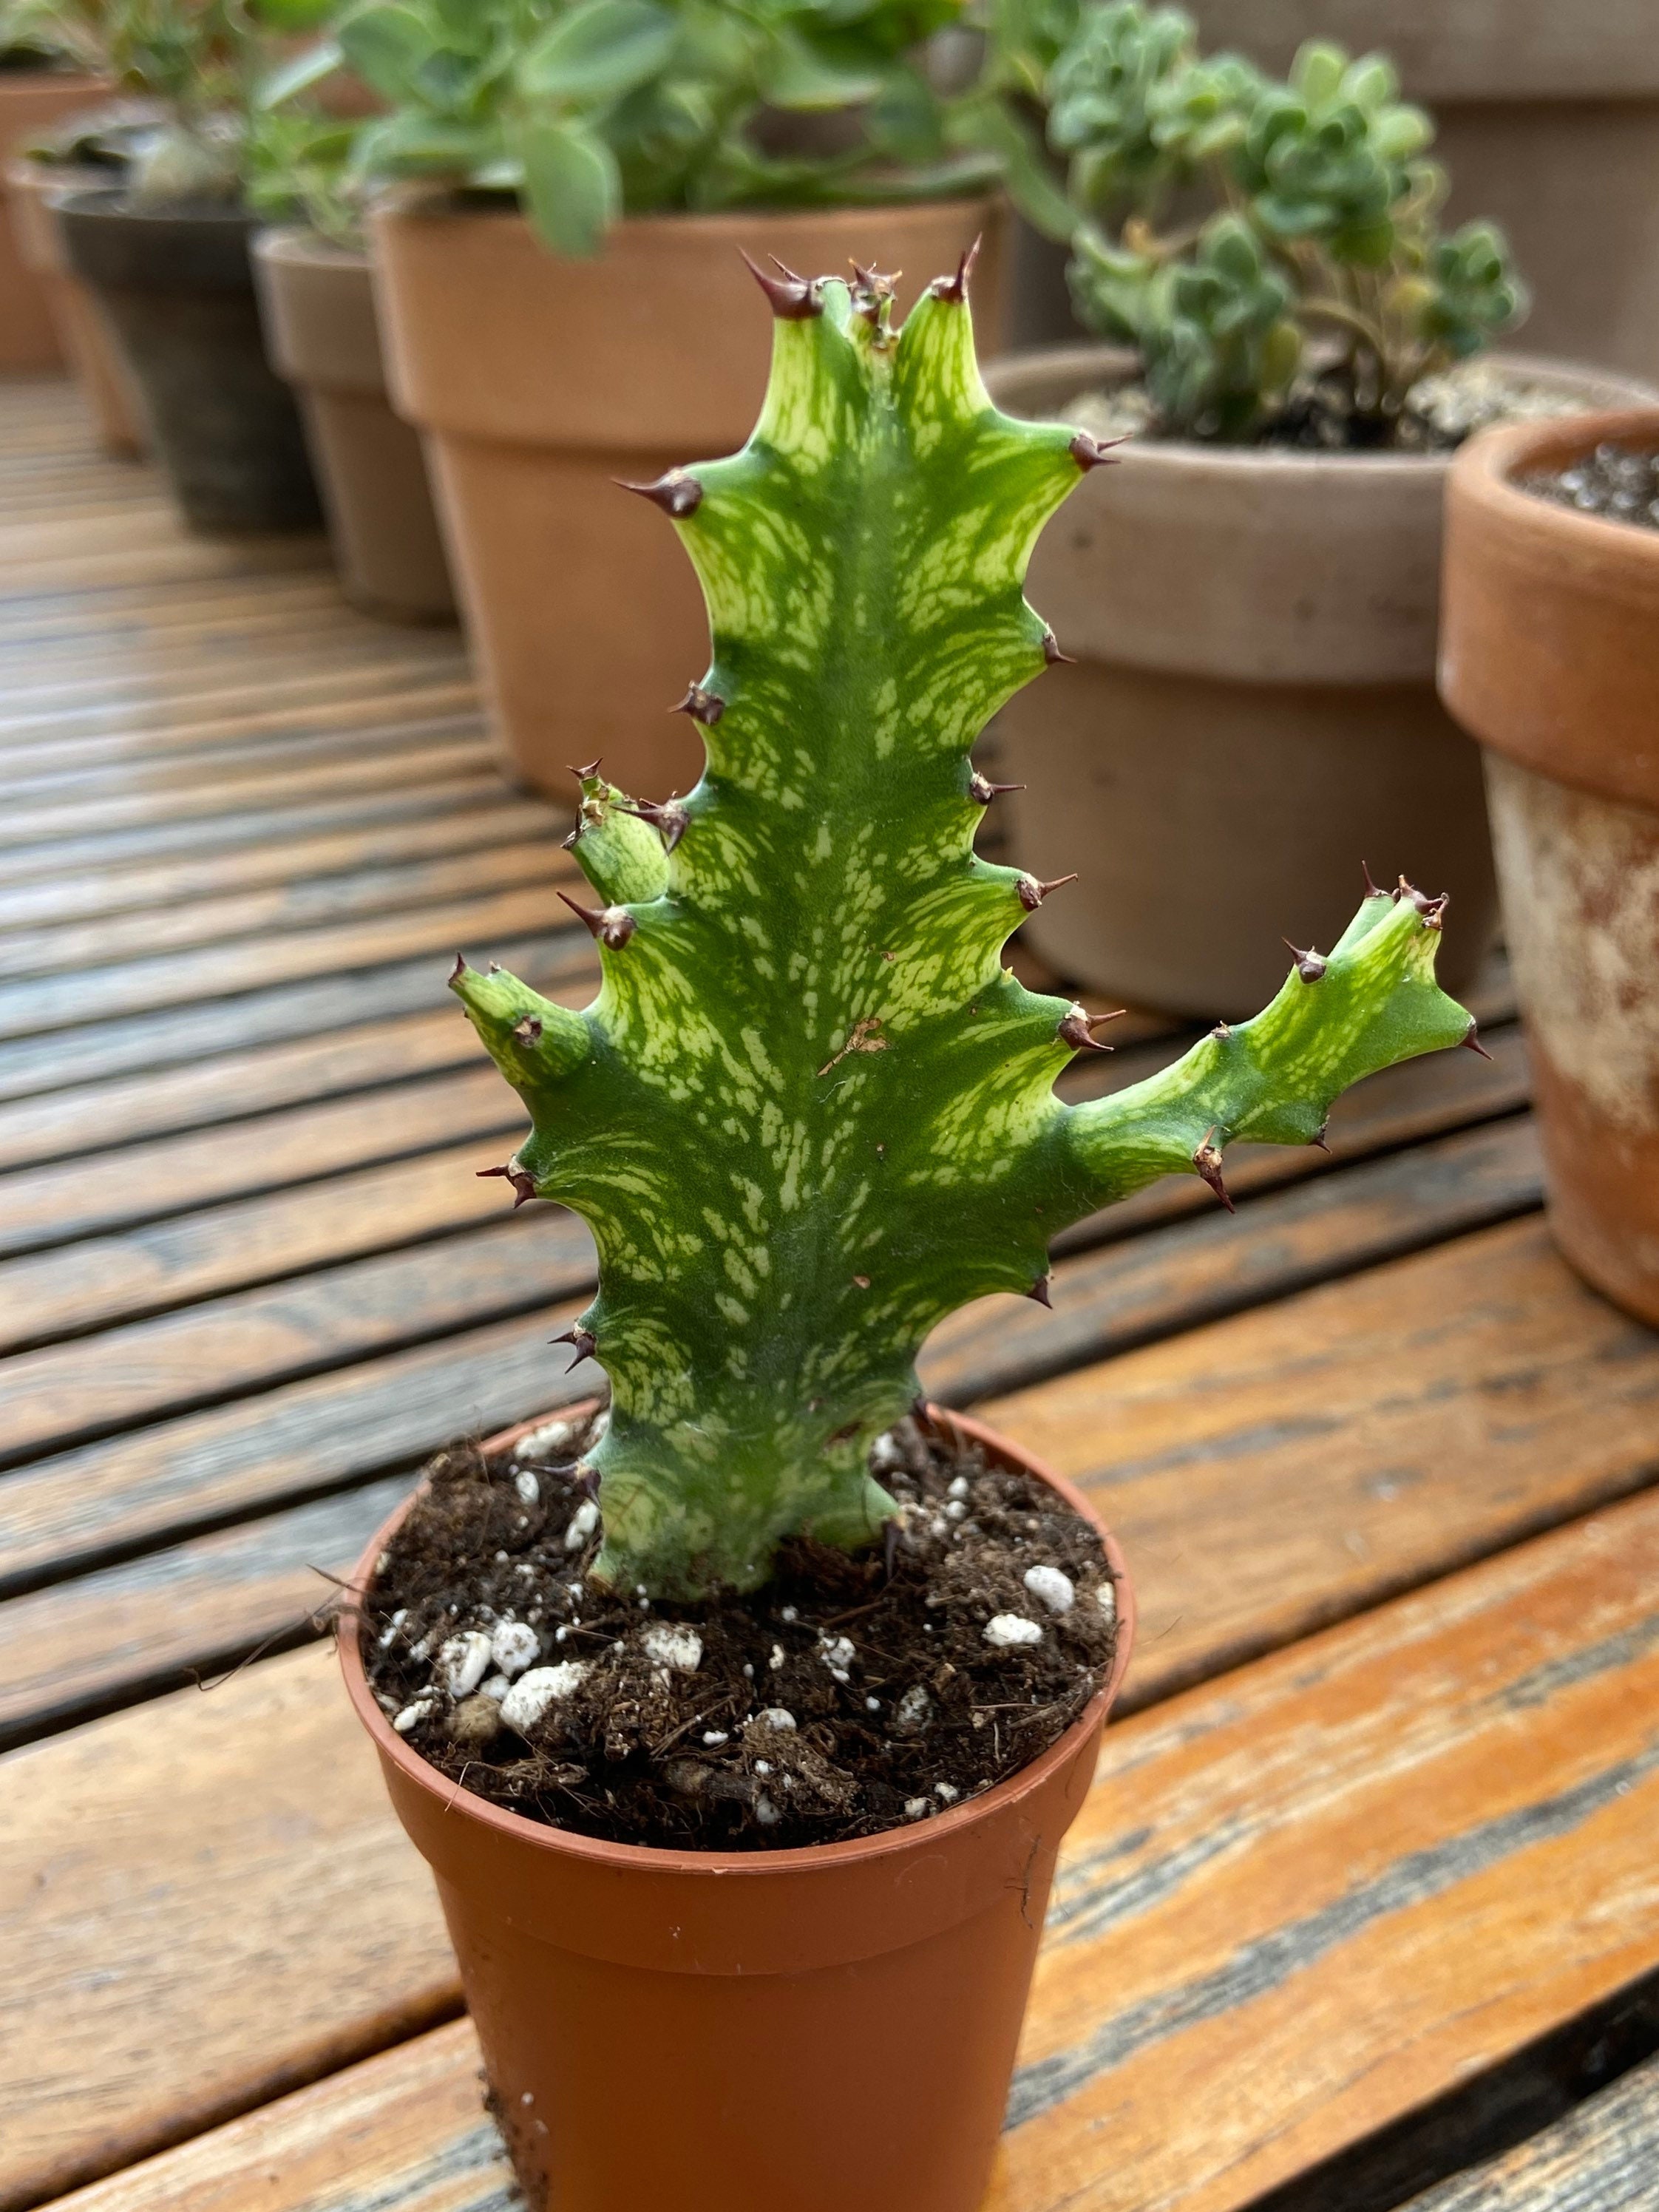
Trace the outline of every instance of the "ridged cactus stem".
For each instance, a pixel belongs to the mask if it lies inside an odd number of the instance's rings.
[[[585,1012],[552,1006],[509,975],[458,969],[453,987],[533,1122],[509,1178],[583,1216],[598,1244],[600,1289],[574,1334],[611,1376],[613,1419],[594,1456],[605,1527],[600,1576],[677,1598],[764,1581],[779,1540],[799,1532],[852,1547],[876,1537],[892,1503],[866,1471],[869,1443],[914,1401],[919,1346],[944,1316],[988,1291],[1046,1292],[1048,1240],[1070,1222],[1164,1171],[1200,1171],[1214,1183],[1229,1139],[1315,1140],[1334,1097],[1360,1074],[1468,1036],[1473,1024],[1432,982],[1439,908],[1415,896],[1371,896],[1331,955],[1303,955],[1272,1006],[1132,1091],[1075,1109],[1055,1097],[1054,1079],[1091,1035],[1079,1008],[1024,988],[1001,963],[1004,943],[1052,887],[976,857],[973,841],[993,793],[968,753],[990,715],[1055,656],[1053,635],[1022,598],[1026,562],[1040,529],[1102,451],[1071,429],[1006,419],[988,402],[975,359],[964,271],[935,283],[896,331],[888,281],[772,279],[774,364],[761,421],[742,452],[642,488],[672,517],[703,585],[714,661],[682,703],[704,732],[707,771],[688,797],[639,807],[586,769],[574,847],[601,904],[579,907],[600,949],[602,988]]]

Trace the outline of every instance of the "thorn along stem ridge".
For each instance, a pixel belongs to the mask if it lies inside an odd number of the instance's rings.
[[[699,727],[707,767],[694,792],[653,804],[582,769],[576,863],[592,890],[564,899],[604,951],[599,992],[577,1012],[509,975],[456,965],[453,988],[527,1111],[531,1131],[495,1177],[587,1221],[599,1256],[598,1295],[561,1340],[610,1377],[612,1418],[580,1478],[599,1489],[599,1581],[687,1601],[765,1582],[780,1543],[801,1534],[852,1551],[879,1543],[893,1521],[869,1446],[915,1399],[920,1347],[948,1313],[988,1292],[1052,1302],[1049,1241],[1076,1221],[1167,1173],[1197,1174],[1229,1206],[1221,1156],[1231,1140],[1309,1145],[1346,1085],[1396,1060],[1465,1039],[1471,1022],[1434,984],[1439,902],[1370,895],[1329,952],[1305,952],[1262,1013],[1201,1039],[1162,1073],[1074,1105],[1056,1087],[1072,1055],[1101,1051],[1103,1015],[1023,985],[1004,962],[1008,939],[1069,875],[1045,882],[974,852],[996,783],[971,763],[975,744],[1018,682],[1037,679],[1059,647],[1023,594],[1027,557],[1043,525],[1109,449],[1070,425],[1016,421],[988,404],[974,352],[968,254],[895,325],[890,278],[862,264],[844,278],[755,268],[772,317],[772,370],[760,422],[744,449],[631,488],[675,520],[708,610],[710,660],[678,706]]]

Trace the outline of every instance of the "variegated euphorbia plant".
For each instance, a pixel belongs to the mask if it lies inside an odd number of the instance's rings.
[[[1279,996],[1250,1023],[1217,1029],[1164,1073],[1115,1095],[1071,1106],[1055,1096],[1055,1077],[1091,1041],[1090,1017],[1067,1000],[1029,991],[1002,963],[1004,944],[1053,886],[975,856],[975,832],[993,792],[968,757],[988,719],[1057,652],[1021,586],[1037,532],[1103,450],[1073,429],[1011,420],[990,404],[975,362],[964,270],[934,283],[896,330],[887,281],[762,278],[775,316],[772,372],[761,418],[743,451],[643,488],[673,520],[702,584],[714,637],[713,663],[684,703],[705,732],[707,771],[689,797],[639,807],[587,770],[574,848],[599,902],[581,912],[601,948],[602,988],[584,1012],[552,1004],[512,975],[458,965],[453,981],[489,1051],[531,1111],[533,1132],[504,1170],[519,1195],[560,1200],[589,1222],[598,1246],[600,1288],[570,1339],[611,1376],[612,1419],[592,1460],[605,1522],[600,1577],[681,1600],[766,1579],[779,1541],[799,1531],[851,1548],[877,1538],[894,1504],[868,1470],[871,1442],[916,1399],[918,1348],[943,1316],[991,1291],[1048,1296],[1048,1243],[1064,1226],[1168,1172],[1198,1172],[1224,1197],[1220,1154],[1231,1139],[1316,1143],[1335,1096],[1372,1070],[1472,1036],[1473,1021],[1433,981],[1441,903],[1407,890],[1370,896],[1329,954],[1299,954]]]

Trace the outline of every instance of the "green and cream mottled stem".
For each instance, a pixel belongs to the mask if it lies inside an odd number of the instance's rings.
[[[488,1048],[530,1109],[532,1133],[505,1171],[516,1192],[562,1201],[589,1222],[599,1249],[599,1291],[571,1338],[610,1373],[614,1414],[595,1458],[605,1519],[601,1575],[669,1596],[763,1581],[780,1540],[803,1531],[850,1547],[875,1537],[892,1504],[866,1470],[869,1443],[914,1401],[918,1348],[945,1314],[991,1291],[1046,1295],[1048,1240],[1071,1220],[1172,1169],[1218,1176],[1228,1139],[1316,1140],[1332,1099],[1359,1074],[1468,1036],[1472,1023],[1432,982],[1439,908],[1415,896],[1370,897],[1329,956],[1302,955],[1273,1006],[1136,1089],[1076,1109],[1055,1097],[1054,1079],[1090,1035],[1080,1009],[1024,988],[1002,963],[1004,943],[1051,887],[976,857],[974,837],[994,790],[970,768],[969,749],[994,711],[1054,657],[1054,638],[1022,596],[1035,537],[1102,450],[1069,428],[1009,420],[989,404],[975,360],[964,270],[934,283],[896,331],[886,280],[763,279],[775,313],[774,366],[761,421],[742,452],[643,487],[678,527],[708,600],[714,655],[682,704],[704,732],[707,771],[690,795],[639,807],[586,769],[574,847],[599,903],[573,902],[599,943],[604,981],[585,1012],[556,1006],[508,975],[459,968],[453,982]]]

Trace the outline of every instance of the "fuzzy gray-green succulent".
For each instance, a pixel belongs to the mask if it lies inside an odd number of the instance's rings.
[[[1469,1037],[1472,1021],[1433,981],[1441,905],[1407,890],[1370,896],[1330,953],[1300,955],[1273,1005],[1249,1024],[1216,1030],[1162,1075],[1088,1104],[1063,1103],[1054,1079],[1093,1039],[1080,1007],[1024,988],[1002,961],[1006,941],[1054,887],[975,857],[975,836],[993,793],[968,757],[988,718],[1054,657],[1053,635],[1022,597],[1026,562],[1041,527],[1103,453],[1085,433],[1007,419],[991,405],[976,368],[964,273],[936,281],[896,331],[886,280],[763,279],[776,313],[772,374],[761,420],[740,453],[672,472],[646,489],[672,520],[703,585],[714,659],[684,702],[706,734],[707,772],[687,798],[640,808],[589,771],[574,846],[598,901],[580,909],[600,948],[602,988],[585,1012],[552,1004],[511,975],[458,966],[453,982],[488,1049],[531,1111],[532,1133],[503,1170],[519,1195],[561,1200],[589,1222],[599,1249],[599,1291],[571,1336],[611,1376],[613,1417],[594,1458],[605,1526],[600,1577],[675,1597],[764,1581],[778,1542],[801,1531],[850,1547],[876,1538],[892,1503],[867,1471],[869,1446],[915,1399],[917,1350],[942,1316],[991,1291],[1048,1296],[1049,1240],[1068,1224],[1166,1172],[1199,1173],[1219,1192],[1228,1141],[1316,1142],[1335,1095],[1370,1071]]]

